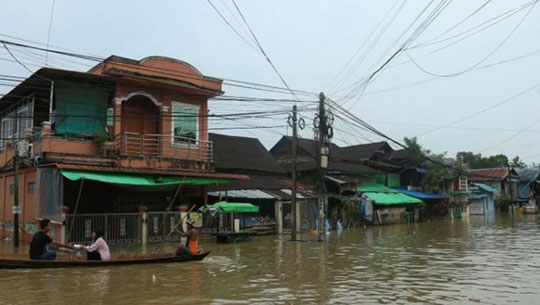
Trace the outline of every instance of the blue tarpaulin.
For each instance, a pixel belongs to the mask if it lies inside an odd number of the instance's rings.
[[[497,191],[496,189],[492,187],[485,184],[479,183],[474,183],[474,185],[478,187],[480,189],[486,192],[492,193],[496,193]]]
[[[424,200],[444,200],[448,198],[439,194],[431,193],[427,193],[420,191],[414,191],[401,188],[394,188],[394,191],[395,190],[406,195],[419,199]]]

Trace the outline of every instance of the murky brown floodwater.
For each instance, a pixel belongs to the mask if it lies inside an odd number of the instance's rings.
[[[493,219],[475,218],[468,220],[444,221],[353,230],[329,234],[327,242],[291,242],[270,237],[259,237],[248,243],[225,245],[216,245],[211,238],[202,242],[203,247],[213,249],[211,255],[202,262],[193,263],[88,269],[0,270],[0,304],[299,304],[337,304],[341,303],[362,304],[386,303],[481,304],[540,304],[540,218],[535,216],[516,216],[513,221],[508,217],[500,216]],[[314,235],[306,234],[302,238],[314,240]],[[152,282],[152,275],[156,276],[158,282]],[[173,246],[166,246],[170,252]]]

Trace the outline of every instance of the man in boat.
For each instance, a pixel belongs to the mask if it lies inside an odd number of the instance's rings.
[[[72,249],[74,248],[70,245],[64,244],[65,243],[56,242],[47,234],[50,230],[49,225],[51,220],[44,218],[39,223],[39,231],[35,233],[33,237],[31,242],[29,251],[30,259],[43,260],[55,260],[56,256],[56,252],[48,250],[48,246],[51,245],[58,247],[62,247]]]
[[[184,255],[197,254],[198,249],[198,239],[199,233],[195,227],[195,220],[190,218],[186,221],[187,227],[187,232],[183,232],[176,229],[176,230],[180,235],[182,237],[187,237],[186,245],[182,245],[177,247],[176,254],[179,255]]]

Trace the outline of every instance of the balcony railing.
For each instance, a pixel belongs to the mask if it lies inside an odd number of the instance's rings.
[[[204,161],[211,162],[213,159],[213,149],[212,142],[208,141],[203,141],[185,137],[156,134],[142,134],[130,132],[124,132],[115,136],[115,143],[120,155],[125,156],[135,156],[178,159]]]

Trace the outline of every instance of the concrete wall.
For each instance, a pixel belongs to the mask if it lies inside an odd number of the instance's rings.
[[[384,208],[378,207],[374,213],[374,224],[384,225],[389,224],[393,224],[406,223],[407,219],[404,215],[407,210],[407,207],[394,207]],[[414,220],[415,222],[419,221],[419,214],[417,209],[415,209],[414,216]],[[377,210],[380,215],[381,222],[379,222],[379,218],[377,214]]]
[[[20,169],[19,176],[19,204],[21,207],[21,212],[19,216],[19,221],[22,228],[27,229],[32,233],[37,227],[37,223],[36,219],[38,212],[37,202],[34,198],[34,194],[31,190],[37,191],[36,176],[36,170],[33,168]],[[0,220],[2,224],[0,227],[0,235],[2,238],[7,237],[13,237],[13,230],[12,226],[13,220],[13,207],[14,197],[10,189],[14,181],[14,177],[12,172],[5,172],[0,175]],[[31,240],[31,234],[26,234],[20,230],[20,240]],[[60,237],[60,230],[55,228],[55,236]],[[32,188],[31,184],[34,183]]]

